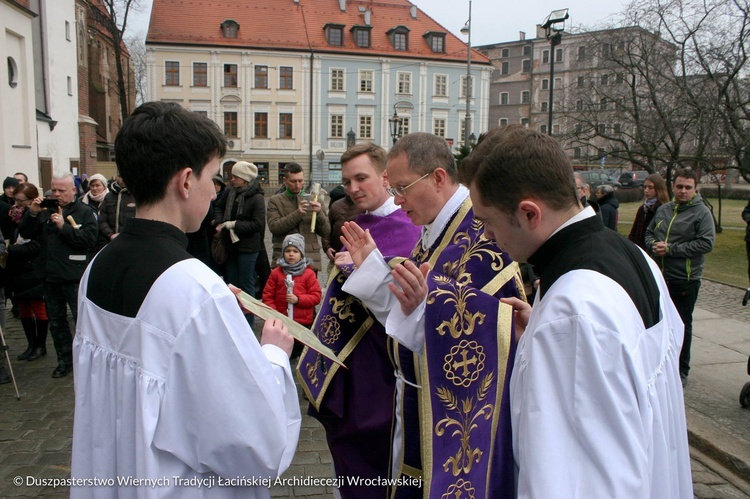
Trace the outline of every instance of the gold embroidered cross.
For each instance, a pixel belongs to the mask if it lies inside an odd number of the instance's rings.
[[[477,357],[475,356],[468,359],[468,350],[464,348],[461,352],[461,356],[463,357],[463,362],[455,361],[451,367],[455,370],[462,367],[463,369],[463,376],[467,376],[469,374],[468,365],[472,364],[476,365],[477,361]]]

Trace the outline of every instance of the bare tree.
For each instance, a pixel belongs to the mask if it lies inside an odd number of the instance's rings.
[[[144,103],[146,99],[147,84],[146,79],[146,51],[143,33],[137,34],[128,36],[125,40],[130,56],[131,63],[134,71],[134,78],[136,97],[136,106]]]
[[[128,20],[130,13],[141,10],[141,0],[100,0],[109,18],[105,25],[105,27],[111,38],[116,64],[116,68],[117,84],[121,110],[123,119],[130,114],[127,86],[128,78],[123,63],[123,55],[124,39],[127,27]]]

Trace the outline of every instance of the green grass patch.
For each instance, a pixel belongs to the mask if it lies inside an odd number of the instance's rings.
[[[716,241],[713,251],[706,256],[706,266],[703,273],[704,277],[744,288],[748,286],[747,261],[744,237],[746,224],[741,218],[741,214],[747,202],[742,200],[722,199],[721,218],[722,232],[717,234]],[[630,231],[637,209],[643,202],[621,203],[619,210],[618,232],[627,237]],[[719,210],[718,199],[708,199],[714,208],[714,215],[718,220]]]

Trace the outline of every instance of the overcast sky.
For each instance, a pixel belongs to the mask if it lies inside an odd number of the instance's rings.
[[[533,38],[536,24],[541,24],[551,11],[563,8],[569,8],[570,18],[568,22],[576,26],[594,27],[605,21],[608,17],[621,11],[628,2],[623,0],[472,0],[472,46],[517,40],[521,31],[526,32],[528,38]],[[412,0],[419,8],[450,31],[466,41],[460,31],[469,16],[469,0]],[[152,0],[140,0],[144,7],[143,11],[129,22],[128,33],[135,34],[141,32],[145,39]]]

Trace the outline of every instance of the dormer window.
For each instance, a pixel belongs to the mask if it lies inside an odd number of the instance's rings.
[[[221,23],[220,28],[221,26],[222,33],[224,38],[237,38],[238,36],[239,25],[235,20],[228,19]]]
[[[445,53],[445,33],[429,31],[423,35],[432,51],[432,52],[437,53]]]
[[[343,30],[346,25],[338,24],[333,24],[329,23],[324,26],[327,41],[330,46],[343,46]]]
[[[359,48],[370,48],[371,44],[371,31],[372,27],[370,26],[354,25],[350,30],[353,35],[355,43]]]
[[[395,50],[400,51],[408,51],[408,35],[410,30],[406,26],[400,25],[386,32],[390,39],[393,46]]]

